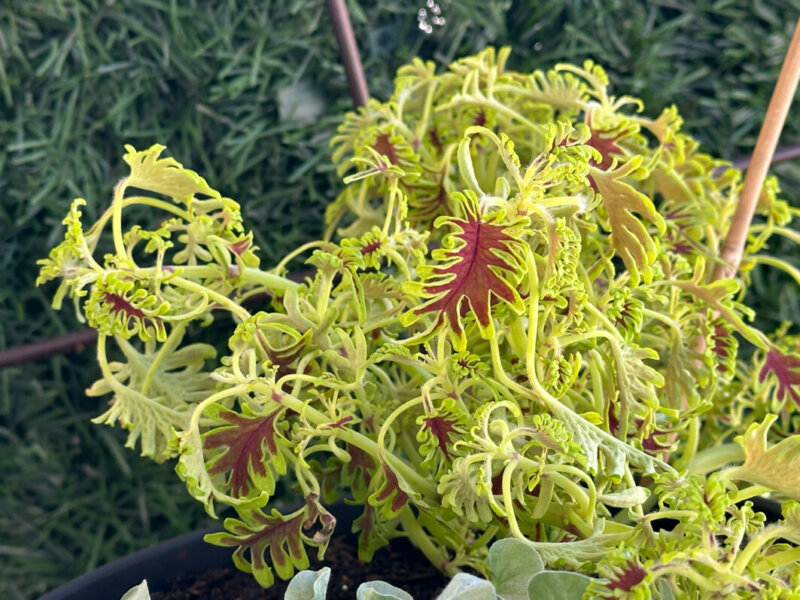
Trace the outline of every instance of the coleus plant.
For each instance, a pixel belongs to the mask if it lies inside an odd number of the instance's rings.
[[[154,146],[142,152],[126,147],[130,174],[117,184],[111,205],[88,229],[82,222],[82,199],[75,200],[65,221],[66,239],[43,260],[39,283],[60,277],[55,306],[70,296],[79,314],[98,330],[98,359],[103,376],[88,394],[113,394],[109,409],[95,421],[128,428],[128,445],[157,460],[177,459],[176,472],[212,516],[220,504],[236,510],[209,542],[234,548],[233,560],[265,586],[308,567],[307,548],[323,553],[336,520],[327,507],[339,496],[364,508],[354,526],[362,560],[396,536],[407,536],[437,566],[451,575],[468,568],[486,574],[489,541],[512,537],[534,550],[548,567],[593,575],[584,598],[792,598],[800,594],[800,354],[800,340],[786,328],[769,336],[750,325],[753,311],[744,304],[749,269],[761,262],[799,274],[782,259],[764,253],[771,235],[800,238],[788,225],[797,211],[778,198],[775,179],[764,185],[739,278],[716,281],[710,276],[741,190],[741,174],[729,164],[701,153],[672,107],[651,120],[636,98],[610,96],[604,71],[592,62],[525,74],[505,69],[509,51],[488,49],[436,75],[433,64],[417,60],[399,70],[394,96],[347,115],[334,141],[334,158],[347,184],[328,209],[326,237],[297,248],[276,266],[263,271],[237,204]],[[227,353],[217,360],[214,346],[186,341],[225,312],[233,318]],[[293,484],[303,506],[285,515],[269,505],[279,479]],[[783,519],[769,525],[748,499],[763,493],[783,500]],[[130,209],[143,206],[164,217],[155,227],[129,222]],[[313,272],[300,284],[286,278],[287,268],[303,256]],[[109,228],[113,249],[102,255],[101,238]]]

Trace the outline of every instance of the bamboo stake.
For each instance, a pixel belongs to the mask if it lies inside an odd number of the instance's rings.
[[[713,274],[714,280],[732,277],[736,274],[741,261],[748,232],[768,169],[800,79],[800,19],[798,19],[791,42],[768,107],[755,147],[752,159],[747,171],[743,187],[730,228],[723,244],[720,256],[722,262],[718,262]]]

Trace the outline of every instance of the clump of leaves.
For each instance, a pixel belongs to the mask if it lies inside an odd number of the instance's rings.
[[[346,118],[334,142],[337,165],[348,184],[327,211],[328,236],[298,248],[272,269],[260,270],[252,235],[243,226],[238,204],[162,153],[163,147],[126,151],[131,174],[116,186],[112,204],[96,223],[85,229],[78,199],[65,220],[67,237],[42,263],[40,282],[61,278],[55,305],[68,298],[99,332],[98,357],[103,376],[90,393],[112,393],[111,408],[97,420],[129,428],[129,445],[158,460],[177,459],[176,472],[212,516],[221,502],[237,511],[209,541],[234,548],[234,561],[264,585],[308,567],[307,547],[323,553],[336,521],[326,506],[341,496],[364,507],[355,527],[363,560],[393,537],[408,536],[433,563],[451,575],[467,567],[486,574],[488,542],[513,537],[553,568],[594,575],[584,595],[595,598],[789,597],[798,590],[798,461],[798,341],[783,330],[771,337],[751,326],[743,281],[710,278],[741,188],[741,172],[699,151],[672,107],[649,119],[636,98],[610,96],[604,70],[590,62],[526,74],[505,70],[508,50],[486,50],[436,75],[432,64],[416,61],[400,70],[390,102],[373,102]],[[782,235],[796,211],[779,199],[773,181],[763,191],[745,265],[755,264],[771,234]],[[206,324],[222,311],[236,320],[227,355],[216,361],[211,347],[185,341],[190,323]],[[304,504],[285,515],[268,506],[279,478],[293,479]],[[746,500],[766,492],[786,499],[783,519],[769,526]],[[159,227],[149,231],[124,219],[135,204],[165,213]],[[314,272],[300,285],[285,278],[287,265],[303,255]],[[98,240],[110,228],[114,252],[98,257]],[[254,313],[248,301],[265,291],[269,297]],[[739,346],[753,350],[753,360],[739,359]],[[661,518],[673,520],[672,532],[657,528]],[[109,357],[111,339],[121,352]]]

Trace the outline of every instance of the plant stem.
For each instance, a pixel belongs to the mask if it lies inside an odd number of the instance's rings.
[[[219,279],[222,273],[220,267],[216,265],[164,265],[159,269],[155,267],[149,267],[139,268],[134,271],[134,275],[141,277],[154,276],[159,270],[163,273],[174,272],[183,277],[192,279],[205,278]],[[282,276],[251,267],[246,267],[241,275],[245,281],[262,285],[272,291],[283,292],[290,289],[298,289],[301,285]]]
[[[127,178],[120,180],[115,188],[114,193],[112,223],[113,237],[116,254],[120,257],[126,257],[127,255],[123,239],[122,228],[122,210],[123,198],[127,183]]]
[[[770,227],[768,224],[762,223],[761,223],[750,226],[750,233],[755,233],[763,231],[769,227],[770,233],[780,235],[788,238],[794,242],[800,245],[800,233],[785,227],[774,226]]]
[[[426,557],[435,567],[440,569],[449,576],[453,576],[458,571],[453,566],[449,565],[449,560],[447,556],[443,556],[442,551],[434,545],[430,538],[416,519],[411,510],[410,506],[406,505],[399,513],[401,523],[408,537],[413,543]]]
[[[191,221],[191,215],[186,211],[164,201],[144,196],[132,196],[121,200],[120,210],[129,206],[137,204],[145,205],[160,209],[173,214],[188,222]],[[108,220],[113,216],[116,205],[113,205],[105,211],[89,230],[88,234],[92,234],[97,230],[99,232],[105,225]],[[99,239],[99,234],[96,239]]]
[[[679,324],[673,319],[665,315],[647,308],[643,308],[642,313],[643,315],[652,319],[660,321],[670,327],[674,330],[680,335],[682,335],[682,330]]]
[[[780,537],[786,533],[790,533],[790,528],[783,525],[777,525],[766,528],[753,537],[737,557],[731,568],[733,572],[738,574],[742,573],[757,551],[763,546],[773,539]]]
[[[205,295],[210,299],[217,303],[242,319],[243,321],[248,319],[251,315],[248,311],[225,296],[206,287],[181,277],[177,276],[169,280],[179,287]]]
[[[687,439],[683,447],[683,451],[681,455],[673,464],[676,469],[680,471],[687,468],[695,458],[700,437],[700,427],[701,423],[699,417],[695,416],[689,422]]]
[[[334,243],[323,241],[315,241],[309,242],[297,248],[288,254],[272,269],[279,272],[292,260],[301,254],[316,247],[331,249],[336,248]]]
[[[146,376],[142,384],[141,393],[146,395],[154,376],[165,357],[169,354],[173,352],[176,345],[182,339],[184,331],[188,323],[184,321],[176,324],[172,329],[165,343],[163,343],[147,372]]]
[[[772,488],[760,485],[753,485],[738,491],[733,497],[733,502],[737,503],[747,499],[762,495],[773,491]]]
[[[418,474],[413,467],[395,455],[389,453],[383,457],[386,463],[401,474],[419,492],[430,497],[438,497],[437,487],[435,483]],[[331,419],[323,413],[301,400],[287,393],[281,393],[278,402],[305,417],[311,424],[318,426],[331,423]],[[357,447],[375,457],[379,455],[378,444],[370,438],[355,430],[343,428],[335,430],[335,435],[340,439]],[[271,396],[274,391],[271,386],[261,383],[252,384],[252,389],[261,393]]]
[[[780,269],[789,275],[800,285],[800,269],[798,269],[786,262],[774,257],[763,255],[756,255],[754,256],[749,256],[748,260],[758,264],[763,264]]]
[[[423,402],[423,396],[417,396],[398,407],[386,418],[379,432],[377,440],[378,453],[382,458],[385,452],[384,445],[386,433],[394,420],[401,414],[407,410]]]
[[[701,574],[693,569],[690,565],[674,564],[668,564],[664,565],[658,565],[652,569],[658,572],[659,576],[666,574],[672,574],[684,577],[696,584],[700,589],[706,592],[712,592],[717,590],[714,584]]]

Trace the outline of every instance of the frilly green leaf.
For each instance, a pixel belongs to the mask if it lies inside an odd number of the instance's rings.
[[[745,453],[745,460],[744,464],[728,469],[725,473],[729,479],[740,479],[775,490],[796,500],[800,500],[800,435],[794,435],[770,446],[767,439],[770,428],[778,417],[770,414],[760,423],[753,423],[743,436],[739,436],[735,439],[742,447]]]
[[[307,569],[309,560],[305,549],[305,545],[317,547],[321,559],[336,522],[335,518],[320,505],[314,495],[307,497],[305,506],[287,515],[283,515],[275,509],[268,515],[258,510],[239,509],[241,519],[229,518],[224,521],[225,531],[206,535],[204,540],[215,545],[236,548],[232,559],[239,569],[253,574],[260,585],[268,588],[274,581],[273,569],[281,579],[289,579],[295,571]],[[312,536],[305,534],[318,523],[322,528]],[[268,551],[270,560],[265,559]]]
[[[123,158],[130,167],[130,175],[123,180],[124,185],[143,189],[165,195],[178,202],[187,203],[193,196],[200,194],[214,198],[220,198],[220,193],[210,187],[203,178],[193,171],[183,168],[181,164],[172,158],[159,158],[165,147],[159,144],[155,144],[146,150],[138,151],[131,145],[125,145],[126,153]]]
[[[441,479],[437,490],[442,496],[442,505],[454,511],[457,515],[466,517],[470,522],[479,522],[490,523],[493,518],[493,512],[489,500],[485,494],[479,493],[478,489],[483,477],[480,463],[467,456],[457,458],[450,469]]]
[[[91,397],[114,393],[109,410],[92,421],[109,425],[120,424],[129,431],[126,447],[134,448],[139,443],[142,455],[150,457],[159,462],[175,455],[175,450],[170,444],[173,428],[180,430],[186,428],[194,404],[204,399],[213,391],[215,384],[208,374],[203,372],[204,361],[217,355],[215,349],[207,344],[192,344],[171,352],[169,347],[156,347],[153,342],[141,352],[123,340],[120,345],[127,362],[110,362],[107,376],[95,382],[86,392]],[[178,345],[183,335],[175,335],[171,343]]]
[[[646,227],[633,213],[637,213],[652,223],[660,235],[665,232],[666,225],[662,216],[657,212],[653,203],[649,198],[621,179],[632,174],[641,164],[641,158],[637,156],[613,170],[605,171],[598,168],[590,168],[590,175],[594,188],[602,198],[604,207],[607,213],[611,236],[611,244],[624,263],[631,277],[631,283],[636,287],[642,279],[646,283],[650,283],[654,277],[651,267],[658,254],[659,246],[657,239],[652,236]]]

